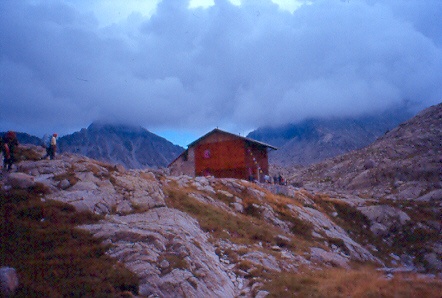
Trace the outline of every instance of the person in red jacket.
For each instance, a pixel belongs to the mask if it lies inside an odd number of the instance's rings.
[[[16,135],[16,133],[12,131],[8,131],[3,137],[2,142],[2,150],[4,157],[4,168],[6,168],[9,172],[11,169],[12,165],[15,161],[15,157],[14,155],[15,149],[18,145],[18,141]]]

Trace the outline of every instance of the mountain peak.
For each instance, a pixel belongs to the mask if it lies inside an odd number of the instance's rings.
[[[98,121],[91,123],[88,128],[59,139],[60,152],[69,152],[81,154],[95,159],[108,162],[121,164],[128,168],[142,168],[149,167],[154,168],[165,167],[185,149],[173,144],[169,141],[157,135],[150,132],[143,127],[134,125],[108,122]]]

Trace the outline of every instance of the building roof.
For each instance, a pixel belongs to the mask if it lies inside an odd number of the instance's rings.
[[[244,140],[248,142],[256,144],[260,146],[267,147],[274,150],[277,150],[277,148],[273,146],[266,143],[254,140],[250,138],[245,137],[231,133],[216,128],[196,140],[188,145],[188,148],[191,147],[203,139],[215,133],[221,133],[236,137]]]

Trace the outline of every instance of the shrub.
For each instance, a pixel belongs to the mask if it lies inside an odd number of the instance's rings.
[[[34,149],[26,147],[20,146],[18,146],[15,150],[15,156],[17,157],[17,161],[21,161],[28,160],[35,161],[40,160],[42,156],[36,151]]]
[[[248,204],[244,209],[244,213],[250,216],[252,216],[258,218],[262,218],[261,209],[255,204]]]

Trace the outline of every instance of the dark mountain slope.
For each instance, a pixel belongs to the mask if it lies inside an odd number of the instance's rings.
[[[73,134],[65,136],[59,139],[59,146],[60,152],[67,152],[76,153],[99,160],[108,162],[121,164],[128,168],[141,168],[150,167],[152,168],[165,167],[185,149],[181,147],[173,144],[165,139],[154,134],[141,127],[124,125],[117,125],[94,122],[87,128]]]
[[[16,132],[18,142],[21,144],[28,144],[37,145],[41,145],[42,140],[39,138],[35,136],[20,132]],[[7,132],[0,132],[0,137],[4,137],[2,136]]]
[[[272,128],[270,127],[261,128],[250,133],[248,137],[271,144],[278,147],[278,150],[270,153],[270,163],[280,166],[307,165],[357,149],[361,148],[370,144],[389,130],[395,127],[400,123],[412,117],[412,114],[403,108],[376,115],[354,118],[318,119],[312,119],[306,120],[297,124],[291,124],[281,127]]]
[[[423,111],[408,121],[403,123],[380,138],[370,146],[325,161],[297,171],[291,181],[309,188],[348,191],[360,196],[396,199],[414,199],[419,198],[423,200],[442,199],[442,102]]]

